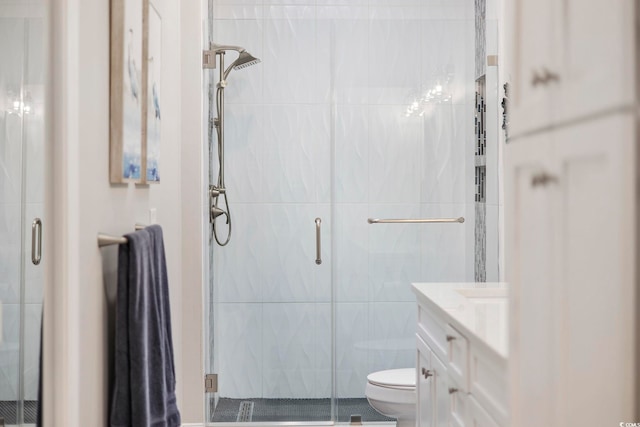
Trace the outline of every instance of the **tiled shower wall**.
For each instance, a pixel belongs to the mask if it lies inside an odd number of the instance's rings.
[[[15,401],[19,399],[18,390],[20,363],[20,308],[24,305],[24,325],[25,331],[24,354],[24,396],[26,400],[37,400],[39,347],[40,341],[40,321],[42,309],[42,265],[37,267],[30,263],[30,247],[22,242],[31,242],[31,220],[36,217],[43,218],[43,172],[44,165],[43,146],[44,136],[43,101],[43,85],[44,81],[41,44],[43,27],[40,19],[0,18],[0,53],[3,65],[0,69],[0,401]],[[31,108],[28,114],[13,105],[21,90],[29,96],[25,104]],[[21,229],[21,217],[26,221],[23,235]],[[21,271],[21,261],[25,263]]]
[[[331,396],[332,305],[335,301],[336,389],[339,397],[363,397],[367,374],[376,370],[414,366],[416,310],[409,283],[417,281],[473,281],[474,203],[473,147],[474,61],[474,0],[221,0],[214,2],[214,30],[216,43],[242,45],[263,63],[230,74],[226,91],[226,181],[233,220],[233,234],[228,247],[214,247],[215,307],[214,355],[221,397],[311,398]],[[459,217],[465,215],[466,223],[431,225],[368,225],[367,218]],[[409,116],[406,109],[436,83],[436,78],[449,75],[449,102],[426,104]],[[315,265],[315,217],[322,217],[323,264]]]

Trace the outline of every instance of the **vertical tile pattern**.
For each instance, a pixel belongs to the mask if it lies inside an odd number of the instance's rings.
[[[466,251],[474,236],[473,171],[473,99],[475,71],[474,50],[474,3],[469,0],[216,0],[214,31],[219,42],[242,45],[262,59],[262,64],[234,72],[228,79],[226,143],[227,182],[234,220],[234,234],[228,247],[215,249],[217,349],[222,397],[330,397],[332,346],[335,350],[336,390],[339,397],[363,397],[367,374],[375,370],[414,366],[415,301],[409,287],[412,281],[460,281],[473,279],[473,258]],[[406,116],[406,107],[444,75],[450,79],[451,102],[431,105],[422,116]],[[366,217],[411,218],[444,216],[470,218],[466,224],[420,225],[368,225]],[[322,265],[316,266],[314,217],[322,217]],[[331,335],[332,321],[335,325],[335,339]]]

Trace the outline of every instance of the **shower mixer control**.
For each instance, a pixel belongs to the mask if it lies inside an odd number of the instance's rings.
[[[211,185],[209,190],[209,194],[211,198],[213,198],[217,197],[221,194],[225,194],[226,193],[226,189],[224,188],[222,188]]]

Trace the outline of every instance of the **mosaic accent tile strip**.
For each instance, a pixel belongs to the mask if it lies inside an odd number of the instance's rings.
[[[475,206],[475,273],[474,278],[476,282],[486,282],[486,207],[486,203],[476,203]]]
[[[486,127],[486,107],[485,100],[486,92],[485,79],[483,75],[476,82],[475,137],[476,141],[475,148],[475,183],[476,187],[475,202],[475,233],[474,256],[474,278],[476,282],[486,282],[486,245],[487,235],[486,212],[486,152],[487,148]]]
[[[476,47],[475,52],[476,78],[483,76],[486,72],[486,0],[475,0],[475,45]]]

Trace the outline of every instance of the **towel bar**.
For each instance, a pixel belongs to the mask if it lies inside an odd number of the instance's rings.
[[[102,233],[98,233],[97,239],[98,241],[98,247],[102,247],[119,244],[123,244],[127,243],[127,238],[123,237],[114,236]],[[136,231],[144,229],[146,226],[142,224],[135,224],[135,229]]]
[[[394,223],[456,223],[464,223],[465,220],[463,216],[458,218],[444,218],[422,219],[374,219],[370,218],[367,220],[369,224]]]

